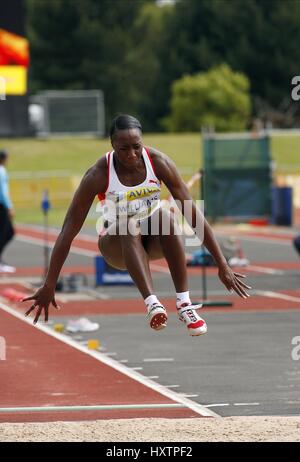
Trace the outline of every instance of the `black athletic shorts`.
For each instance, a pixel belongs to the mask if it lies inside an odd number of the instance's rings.
[[[14,230],[13,225],[9,216],[8,211],[8,210],[4,205],[0,204],[0,257],[3,250],[7,243],[11,240],[15,233]]]

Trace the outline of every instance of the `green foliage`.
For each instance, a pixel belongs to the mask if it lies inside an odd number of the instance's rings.
[[[218,131],[235,131],[245,129],[247,125],[251,111],[251,107],[249,89],[249,82],[246,76],[240,73],[234,72],[226,64],[222,64],[205,73],[199,73],[195,75],[187,75],[176,81],[172,87],[171,113],[169,117],[165,118],[164,123],[165,127],[170,131],[199,131],[204,126],[212,126]]]
[[[161,70],[157,50],[161,45],[161,38],[165,23],[164,19],[170,9],[157,7],[154,0],[75,0],[28,0],[28,30],[31,46],[32,65],[31,80],[31,92],[46,89],[103,89],[105,97],[107,124],[116,113],[124,112],[139,116],[146,130],[155,127],[155,90]]]
[[[72,174],[81,175],[101,156],[111,148],[109,139],[98,140],[94,139],[66,138],[45,140],[31,139],[1,139],[1,145],[10,153],[8,168],[10,173],[26,171],[27,172],[67,170]],[[152,146],[169,155],[174,161],[181,172],[185,173],[184,178],[187,179],[202,166],[202,140],[198,133],[152,133],[144,136],[143,139],[146,146]],[[299,152],[300,148],[300,135],[274,136],[271,140],[271,146],[272,156],[276,164],[277,172],[281,173],[300,174]]]
[[[169,75],[169,81],[176,79],[185,73],[190,74],[203,70],[207,70],[214,66],[223,62],[227,63],[235,70],[245,73],[250,80],[252,96],[262,98],[277,108],[284,98],[290,96],[290,84],[291,76],[298,75],[300,32],[300,2],[296,0],[176,0],[173,19],[168,29],[167,50],[165,57],[165,68]],[[172,56],[168,57],[168,52],[172,46],[173,50]]]
[[[291,78],[299,74],[300,0],[176,0],[173,6],[158,7],[155,0],[27,0],[28,30],[31,46],[30,92],[45,89],[84,89],[101,88],[105,94],[107,122],[117,111],[131,113],[139,118],[146,130],[161,130],[160,120],[170,112],[170,104],[172,83],[184,76],[206,71],[225,62],[235,71],[245,74],[250,80],[252,101],[268,102],[273,108],[280,108],[285,101],[290,102]]]
[[[34,92],[41,89],[60,89],[81,88],[81,84],[77,69],[80,57],[78,53],[77,40],[76,36],[80,21],[79,13],[73,6],[72,0],[45,0],[41,1],[37,0],[27,0],[27,11],[29,19],[28,30],[28,34],[30,42],[31,61],[30,78],[30,91]]]

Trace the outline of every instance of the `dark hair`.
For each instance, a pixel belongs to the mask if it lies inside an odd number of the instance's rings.
[[[139,129],[142,133],[142,128],[141,124],[137,119],[130,115],[125,114],[121,114],[119,115],[113,119],[110,129],[110,138],[112,142],[113,137],[118,130]]]
[[[6,151],[2,150],[0,150],[0,162],[2,162],[7,159],[8,155],[8,153]]]

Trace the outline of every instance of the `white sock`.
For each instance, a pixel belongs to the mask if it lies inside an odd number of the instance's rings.
[[[187,303],[187,304],[191,304],[190,296],[189,295],[189,291],[184,291],[186,292],[176,293],[176,304],[177,308],[180,308],[182,304]]]
[[[151,295],[144,299],[144,303],[145,302],[147,308],[148,308],[154,304],[154,303],[158,303],[158,304],[160,303],[156,295]]]

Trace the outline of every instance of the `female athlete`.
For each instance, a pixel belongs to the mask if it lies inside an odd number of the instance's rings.
[[[213,234],[212,229],[192,200],[188,189],[172,160],[166,155],[156,149],[144,146],[142,138],[142,128],[140,122],[130,115],[120,115],[112,121],[110,133],[112,151],[102,157],[86,172],[67,212],[62,229],[56,241],[52,254],[48,272],[43,285],[33,296],[27,297],[22,301],[33,300],[33,305],[25,312],[27,316],[36,309],[34,325],[43,311],[47,322],[50,302],[57,308],[55,297],[55,289],[60,272],[68,254],[73,240],[80,230],[96,195],[101,199],[105,221],[105,232],[100,235],[98,244],[100,251],[109,265],[119,269],[127,269],[145,302],[150,327],[156,330],[166,328],[168,316],[165,308],[155,294],[149,264],[151,260],[166,258],[176,291],[176,306],[179,318],[185,324],[190,335],[197,336],[206,333],[207,325],[196,311],[201,305],[192,305],[189,295],[185,251],[173,214],[161,208],[160,196],[161,184],[164,183],[172,196],[181,207],[182,213],[197,235],[213,256],[218,267],[218,276],[229,291],[234,291],[243,298],[250,297],[245,289],[251,289],[240,279],[246,276],[234,272],[228,265]]]

